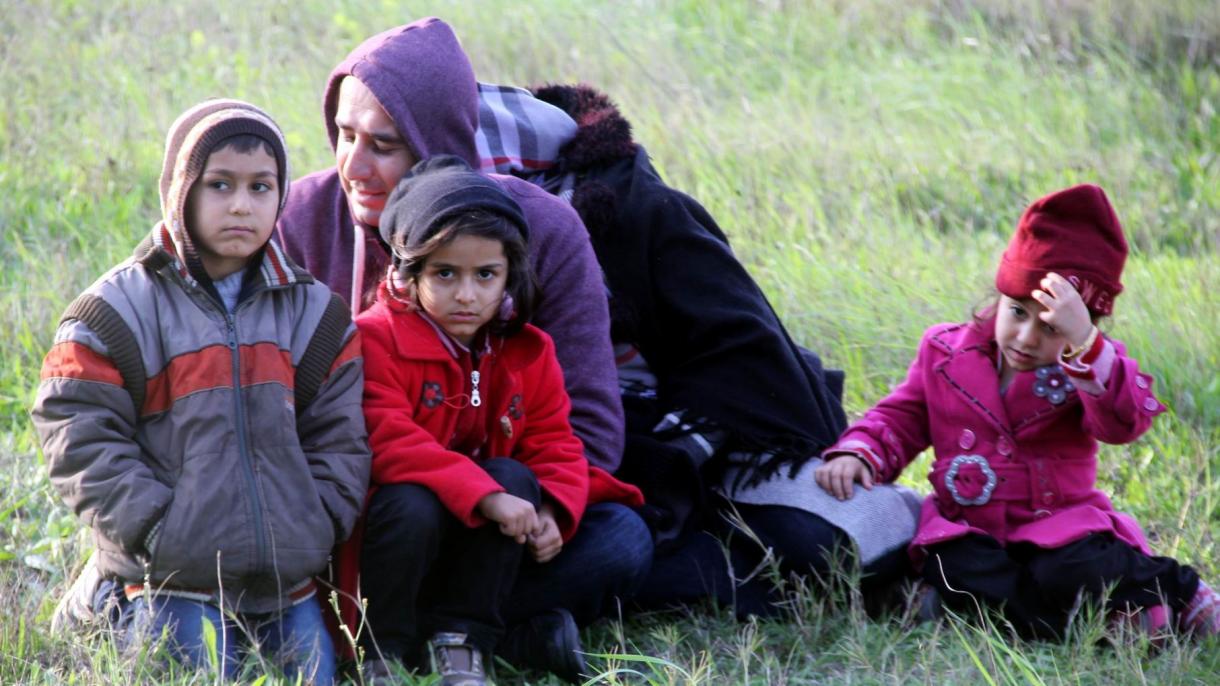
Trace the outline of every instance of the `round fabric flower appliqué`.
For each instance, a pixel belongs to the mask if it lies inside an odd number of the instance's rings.
[[[1068,376],[1058,364],[1041,367],[1035,370],[1036,379],[1032,388],[1033,393],[1038,397],[1046,398],[1052,405],[1061,405],[1067,398],[1069,393],[1074,392],[1075,388]]]

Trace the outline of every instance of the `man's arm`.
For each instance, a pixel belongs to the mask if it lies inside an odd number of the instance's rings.
[[[523,181],[512,179],[518,183],[505,186],[522,207],[531,227],[530,252],[538,282],[540,297],[533,323],[548,333],[554,342],[572,406],[570,418],[574,431],[584,444],[586,455],[590,463],[612,473],[620,466],[624,441],[624,420],[610,336],[610,325],[606,291],[601,272],[584,226],[576,212],[562,201]]]

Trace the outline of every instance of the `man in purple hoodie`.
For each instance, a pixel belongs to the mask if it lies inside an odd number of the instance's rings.
[[[337,165],[296,180],[278,224],[278,239],[291,258],[348,300],[354,312],[361,311],[391,262],[377,229],[388,194],[415,162],[437,154],[456,154],[478,169],[475,135],[478,122],[478,92],[473,70],[449,25],[431,17],[383,32],[366,40],[331,72],[322,106]],[[531,228],[529,248],[541,295],[534,322],[553,337],[572,403],[571,424],[585,446],[589,462],[613,473],[620,464],[624,437],[624,421],[610,341],[608,308],[601,273],[579,215],[562,201],[526,181],[509,176],[491,175],[521,207]],[[512,659],[574,678],[582,667],[572,613],[580,623],[590,622],[616,597],[630,596],[646,574],[651,561],[651,540],[643,520],[601,517],[595,505],[588,510],[577,535],[557,559],[530,574],[523,570],[505,618],[509,630],[498,651]],[[379,622],[376,596],[365,592],[370,601],[369,620],[381,652],[400,660],[421,637],[394,636],[388,622]],[[392,559],[369,559],[370,550],[394,550],[393,541],[378,541],[371,523],[365,536],[364,587],[368,587],[370,569],[379,577],[395,567]]]

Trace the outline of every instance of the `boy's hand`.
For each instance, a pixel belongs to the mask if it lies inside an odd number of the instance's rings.
[[[535,561],[541,564],[548,562],[562,551],[563,541],[554,514],[553,507],[549,503],[545,503],[541,506],[538,516],[538,527],[528,535],[528,548]]]
[[[1057,273],[1051,272],[1040,282],[1041,289],[1035,289],[1030,296],[1046,309],[1038,315],[1046,323],[1062,334],[1067,342],[1073,349],[1077,349],[1086,343],[1093,329],[1093,324],[1087,308],[1076,289],[1069,281]]]
[[[488,494],[479,501],[477,509],[486,519],[498,523],[501,533],[514,539],[518,544],[525,544],[527,535],[538,527],[538,517],[533,504],[523,499],[504,492]]]
[[[815,480],[824,490],[840,500],[847,500],[853,495],[853,483],[859,481],[866,490],[871,490],[873,484],[871,470],[863,459],[853,454],[849,456],[845,455],[827,462],[815,470]]]

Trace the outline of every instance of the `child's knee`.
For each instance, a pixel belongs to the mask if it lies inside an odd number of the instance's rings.
[[[219,660],[227,677],[235,673],[238,657],[233,635],[216,606],[195,600],[171,596],[152,597],[151,602],[142,597],[134,599],[126,609],[123,620],[125,649],[130,651],[141,647],[158,645],[163,640],[168,653],[178,662],[197,668],[214,668]],[[214,654],[205,635],[204,622],[210,623],[215,633]]]
[[[438,536],[443,526],[445,517],[451,516],[435,494],[428,488],[415,484],[389,484],[379,488],[370,502],[365,527],[365,546],[390,542],[408,547],[408,542],[423,538],[430,539]]]
[[[1129,553],[1129,547],[1107,535],[1096,534],[1056,549],[1050,549],[1034,557],[1029,563],[1028,570],[1033,583],[1046,598],[1067,604],[1071,604],[1082,591],[1089,597],[1098,598],[1104,593],[1108,584],[1118,578],[1117,572],[1127,568],[1122,562]]]
[[[651,568],[653,553],[653,546],[650,531],[641,517],[628,507],[615,503],[600,503],[591,506],[586,512],[586,522],[592,525],[580,535],[593,535],[598,538],[604,553],[601,564],[608,577],[620,579],[623,585],[633,591],[641,584]]]
[[[483,463],[483,468],[510,494],[531,502],[536,506],[541,504],[541,490],[536,476],[525,464],[517,460],[509,458],[492,458]]]

